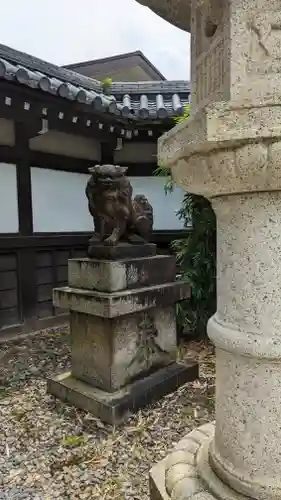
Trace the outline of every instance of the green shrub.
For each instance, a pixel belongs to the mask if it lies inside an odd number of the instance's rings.
[[[194,334],[200,338],[206,336],[206,327],[208,319],[215,313],[216,307],[216,218],[209,201],[201,196],[186,193],[180,210],[178,214],[180,219],[184,221],[185,225],[192,219],[192,230],[187,238],[174,241],[171,245],[172,249],[176,256],[178,264],[181,270],[183,280],[191,285],[191,298],[178,304],[177,315],[179,327],[183,334]]]
[[[176,256],[178,264],[182,274],[182,278],[186,283],[190,284],[192,290],[190,299],[178,303],[177,308],[177,319],[179,328],[183,335],[194,335],[201,338],[206,336],[206,327],[208,319],[213,315],[216,309],[216,219],[213,210],[209,201],[202,196],[186,193],[183,200],[181,208],[178,213],[180,220],[182,220],[185,228],[190,227],[190,222],[192,219],[192,229],[189,235],[186,239],[182,239],[172,242],[171,247]],[[166,194],[172,191],[174,186],[174,181],[170,169],[164,166],[160,166],[155,170],[155,175],[165,176],[166,180],[165,187]],[[189,105],[183,116],[177,117],[175,122],[179,123],[187,119],[189,115]]]
[[[111,91],[111,87],[113,82],[111,78],[104,78],[102,82],[102,89],[104,93],[105,94],[109,95]]]
[[[84,443],[85,445],[85,440],[83,436],[79,436],[73,435],[75,436],[67,436],[62,439],[61,444],[66,447],[73,447],[82,446]]]

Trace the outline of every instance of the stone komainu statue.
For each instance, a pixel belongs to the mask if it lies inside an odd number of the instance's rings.
[[[88,199],[88,205],[90,213],[94,219],[95,233],[91,241],[101,241],[106,245],[117,245],[120,240],[131,242],[145,243],[149,238],[153,225],[153,211],[152,207],[144,195],[137,195],[132,199],[133,190],[129,180],[125,175],[127,168],[125,167],[110,165],[99,165],[89,168],[91,175],[86,187],[86,195]]]

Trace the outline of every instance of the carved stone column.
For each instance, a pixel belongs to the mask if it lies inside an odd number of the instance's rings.
[[[215,498],[231,500],[248,497],[260,500],[279,500],[281,496],[281,462],[280,458],[281,436],[280,410],[281,406],[281,172],[281,0],[253,0],[203,1],[192,0],[192,108],[191,119],[163,136],[159,146],[160,163],[171,167],[176,181],[187,191],[203,195],[210,199],[217,216],[218,238],[217,286],[218,300],[217,312],[209,321],[208,332],[217,349],[216,422],[196,430],[184,438],[171,455],[151,472],[151,489],[153,498],[205,500]]]

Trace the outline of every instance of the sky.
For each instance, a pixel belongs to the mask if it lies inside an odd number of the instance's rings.
[[[1,20],[0,43],[7,45],[50,62],[60,65],[98,58],[106,57],[126,52],[141,50],[145,55],[164,75],[168,79],[173,80],[190,79],[190,35],[181,30],[176,28],[133,0],[9,0],[1,11]]]

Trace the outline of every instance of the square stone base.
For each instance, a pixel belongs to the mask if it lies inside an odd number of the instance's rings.
[[[176,261],[175,256],[169,255],[155,255],[151,256],[138,258],[128,258],[117,261],[85,258],[76,258],[68,260],[68,286],[72,288],[78,288],[88,290],[95,290],[101,292],[111,293],[130,289],[146,287],[174,282],[176,278]]]
[[[79,408],[87,411],[103,421],[113,425],[118,425],[133,413],[146,406],[160,399],[164,396],[175,391],[179,387],[189,381],[195,380],[198,376],[198,366],[196,362],[190,362],[185,364],[177,363],[172,364],[157,371],[142,379],[138,380],[131,384],[114,393],[108,393],[92,386],[73,377],[70,372],[59,375],[49,379],[47,383],[47,392],[57,397],[61,400],[69,403]]]
[[[102,243],[93,242],[89,244],[88,251],[88,256],[91,258],[109,260],[115,261],[130,258],[135,258],[150,257],[156,255],[157,248],[155,244],[151,243],[134,244],[126,243],[120,243],[115,246],[109,246]]]

